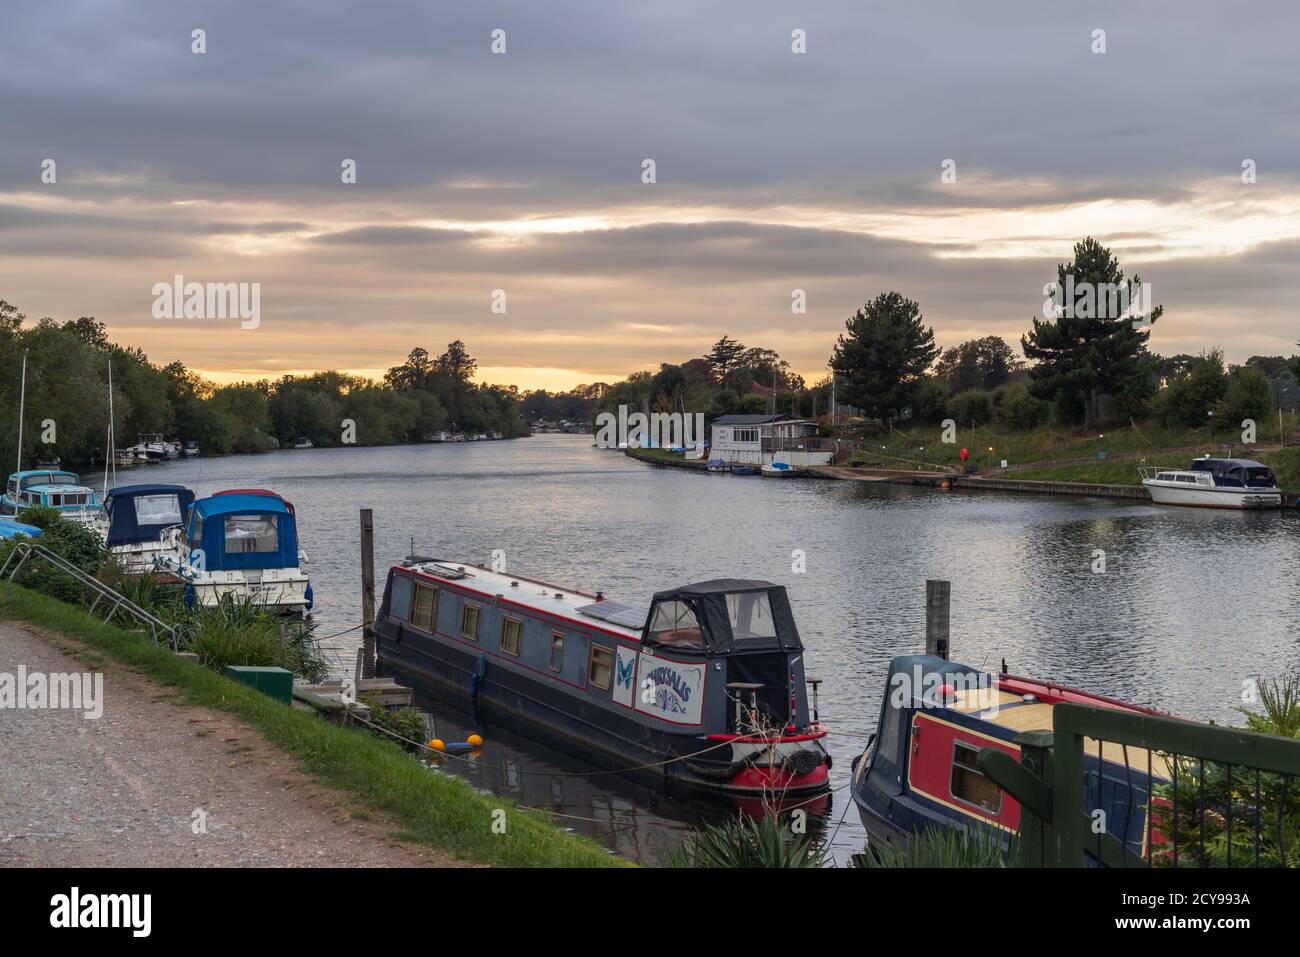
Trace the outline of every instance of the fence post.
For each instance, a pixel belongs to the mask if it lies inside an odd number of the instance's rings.
[[[948,660],[949,656],[950,612],[950,599],[951,583],[945,580],[926,580],[926,654]]]
[[[1083,735],[1055,729],[1053,753],[1054,770],[1052,780],[1054,817],[1055,857],[1053,866],[1070,867],[1082,867],[1084,863],[1084,788]]]
[[[375,641],[373,628],[375,612],[375,590],[373,546],[374,530],[372,509],[362,508],[360,512],[362,591],[362,673],[359,677],[374,678],[375,660]]]
[[[1040,816],[1022,802],[1017,866],[1038,868],[1051,866],[1055,863],[1051,856],[1054,821]],[[1021,766],[1050,788],[1053,781],[1053,733],[1045,731],[1030,731],[1019,734],[1013,741],[1021,747]]]

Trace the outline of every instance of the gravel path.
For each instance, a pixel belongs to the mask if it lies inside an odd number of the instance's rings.
[[[454,865],[452,858],[392,840],[393,824],[296,769],[294,762],[230,715],[181,703],[176,695],[73,640],[16,623],[0,622],[0,674],[17,675],[20,664],[30,673],[104,672],[103,717],[89,721],[81,711],[0,709],[0,866],[383,866]],[[202,811],[207,833],[194,833],[195,811]]]

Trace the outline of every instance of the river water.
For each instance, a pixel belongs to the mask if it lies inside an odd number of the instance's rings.
[[[773,480],[655,468],[592,446],[591,436],[543,435],[523,440],[378,448],[311,449],[176,462],[119,472],[117,482],[178,481],[202,496],[226,487],[269,487],[293,501],[315,590],[317,634],[328,637],[360,622],[359,508],[374,509],[378,589],[389,567],[411,552],[487,564],[500,548],[510,571],[644,607],[655,590],[714,577],[761,578],[786,586],[805,646],[807,674],[822,678],[820,716],[832,729],[834,797],[812,823],[841,863],[863,846],[863,834],[845,788],[852,759],[875,726],[890,657],[923,651],[925,580],[938,577],[952,581],[952,658],[969,664],[1057,681],[1194,718],[1238,723],[1244,682],[1295,669],[1300,650],[1295,598],[1300,594],[1300,514],[1164,508],[1128,501],[936,490],[820,480]],[[587,765],[515,736],[492,730],[478,763],[449,762],[445,770],[499,795],[552,812],[560,825],[593,835],[619,854],[652,864],[698,820],[731,814],[725,804],[679,800],[608,774],[582,777]],[[472,728],[462,703],[420,694],[419,703],[433,714],[440,738],[460,741]],[[354,631],[322,642],[333,660],[350,667],[361,639]]]

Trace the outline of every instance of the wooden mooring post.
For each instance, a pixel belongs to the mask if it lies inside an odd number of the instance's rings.
[[[374,540],[373,511],[364,507],[360,512],[362,591],[362,671],[360,677],[373,678],[375,673],[375,646],[374,629],[375,609]]]
[[[926,580],[926,654],[939,657],[945,660],[949,660],[950,612],[950,602],[951,582],[944,580]]]

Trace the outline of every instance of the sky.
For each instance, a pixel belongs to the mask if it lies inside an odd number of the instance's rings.
[[[864,302],[892,289],[917,301],[940,346],[997,334],[1017,346],[1074,243],[1090,234],[1109,246],[1165,307],[1149,346],[1163,355],[1222,347],[1230,361],[1296,351],[1300,247],[1300,59],[1293,50],[1300,9],[1287,2],[911,2],[527,2],[80,2],[0,5],[0,296],[32,318],[97,316],[117,340],[224,382],[335,368],[378,377],[416,345],[435,353],[460,338],[480,364],[479,380],[561,390],[699,356],[722,335],[776,350],[810,381],[820,378],[843,321]],[[184,282],[258,283],[261,309],[255,329],[230,318],[157,315],[155,285]],[[806,296],[806,313],[791,310],[795,289]],[[355,161],[356,182],[344,182],[344,161]]]

